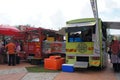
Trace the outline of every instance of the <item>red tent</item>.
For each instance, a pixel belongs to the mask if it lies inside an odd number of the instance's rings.
[[[0,34],[3,35],[12,36],[19,35],[20,30],[15,27],[7,25],[0,25]]]

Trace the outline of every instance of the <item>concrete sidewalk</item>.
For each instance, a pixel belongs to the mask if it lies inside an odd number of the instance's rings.
[[[15,69],[11,69],[7,70],[9,69],[5,70],[0,70],[0,80],[54,80],[54,77],[58,74],[60,73],[44,73],[46,72],[38,73],[28,73],[26,69],[24,68],[13,68]]]
[[[8,74],[0,75],[0,80],[22,80],[22,78],[28,73],[11,73],[13,74]],[[33,80],[34,80],[34,79],[33,78]]]
[[[1,64],[0,67],[0,80],[54,80],[54,77],[58,74],[60,73],[54,73],[56,72],[52,73],[49,73],[51,72],[47,73],[43,72],[39,73],[28,73],[25,67],[35,66],[36,65],[32,65],[28,63],[24,62],[21,63],[21,64],[14,66],[9,66],[6,64]]]

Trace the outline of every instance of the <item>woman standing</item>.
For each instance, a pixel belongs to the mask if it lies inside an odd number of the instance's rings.
[[[4,63],[3,53],[3,49],[4,45],[3,47],[3,42],[4,41],[0,40],[0,62],[1,64]]]
[[[118,57],[119,49],[120,49],[119,45],[119,41],[117,40],[113,40],[111,43],[111,53],[112,51],[111,57],[111,61],[113,65],[113,68],[115,72],[119,72],[120,70],[120,58]]]
[[[20,43],[18,41],[16,44],[16,64],[19,64],[20,63],[20,59],[19,54],[21,50]]]

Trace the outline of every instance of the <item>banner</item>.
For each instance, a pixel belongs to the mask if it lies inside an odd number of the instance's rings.
[[[99,54],[100,52],[100,36],[99,32],[100,32],[99,28],[99,24],[98,13],[97,4],[97,0],[90,0],[92,9],[93,11],[94,16],[96,20],[96,26],[95,35],[94,48],[94,53]]]
[[[91,5],[93,12],[95,18],[98,19],[98,13],[97,4],[97,0],[90,0],[91,4]]]

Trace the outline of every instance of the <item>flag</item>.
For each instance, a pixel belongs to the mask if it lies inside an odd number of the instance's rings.
[[[94,53],[99,54],[100,52],[100,36],[99,32],[100,32],[99,28],[99,24],[98,13],[97,4],[97,0],[90,0],[92,9],[93,11],[94,17],[96,20],[96,25],[95,36],[94,49]]]
[[[97,20],[98,16],[98,12],[97,5],[97,0],[90,0],[92,9],[93,11],[94,16]]]

